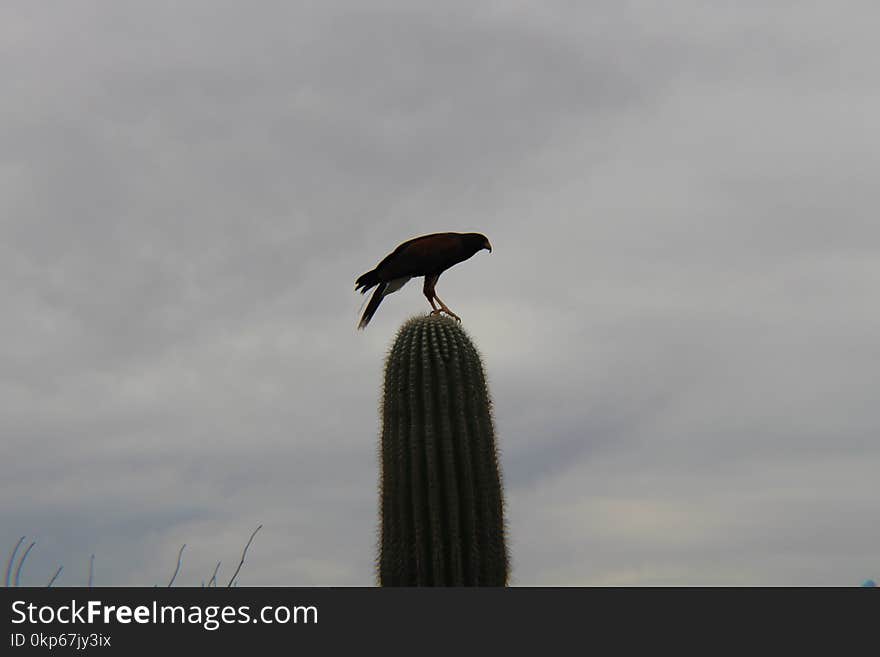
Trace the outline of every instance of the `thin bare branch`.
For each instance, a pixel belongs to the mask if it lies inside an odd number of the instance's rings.
[[[21,536],[9,557],[6,565],[4,582],[6,588],[10,588],[10,581],[12,570],[12,565],[14,561],[15,557],[20,546],[25,540],[26,536]]]
[[[221,563],[222,562],[218,561],[211,578],[206,586],[211,587],[213,582],[213,586],[216,587],[217,580],[217,576]]]
[[[63,568],[62,564],[57,570],[53,576],[50,580],[47,585],[47,589],[48,587],[49,589],[56,580],[60,574]]]
[[[178,555],[176,567],[172,576],[167,586],[170,588],[175,580],[178,573],[180,569],[182,557],[182,554],[187,544],[183,544],[180,549]]]
[[[233,575],[229,581],[227,587],[232,587],[234,581],[241,569],[245,560],[246,555],[249,547],[254,538],[258,531],[263,527],[261,523],[254,531],[251,535],[246,545],[243,550],[240,562]]]
[[[19,588],[20,582],[20,574],[24,563],[29,553],[36,543],[36,541],[32,541],[22,555],[19,561],[15,571],[14,580],[14,586]]]
[[[88,576],[88,581],[87,585],[90,589],[93,583],[94,563],[94,554],[90,555],[90,560]]]

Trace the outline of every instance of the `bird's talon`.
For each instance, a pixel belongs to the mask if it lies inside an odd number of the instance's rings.
[[[443,307],[445,308],[440,309],[447,314],[449,316],[453,318],[460,323],[461,321],[460,317],[453,312],[447,308]]]

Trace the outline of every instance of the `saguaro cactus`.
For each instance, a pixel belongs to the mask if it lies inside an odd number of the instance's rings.
[[[505,540],[502,487],[488,392],[479,353],[458,323],[446,317],[426,316],[412,318],[400,328],[386,360],[382,415],[381,462],[381,542],[379,556],[379,581],[382,586],[504,586],[508,579],[508,556]]]

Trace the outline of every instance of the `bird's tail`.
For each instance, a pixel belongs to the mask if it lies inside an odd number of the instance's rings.
[[[379,283],[372,295],[366,308],[358,324],[358,329],[364,329],[368,324],[378,308],[385,294],[387,283]],[[377,283],[372,283],[370,286],[361,291],[364,292]]]
[[[379,283],[378,272],[374,269],[362,275],[356,280],[355,289],[363,294]]]

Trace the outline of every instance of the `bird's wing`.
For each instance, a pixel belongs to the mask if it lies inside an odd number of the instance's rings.
[[[434,273],[438,274],[461,260],[463,256],[463,246],[460,235],[456,233],[437,233],[412,239],[400,245],[377,266],[376,270],[382,280],[391,280],[405,276],[418,276]]]

